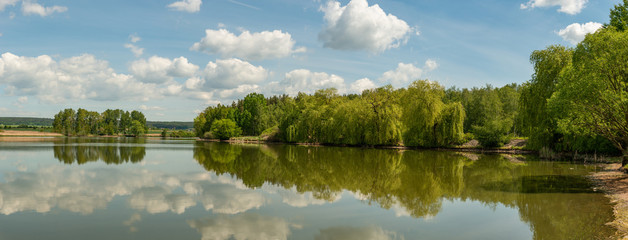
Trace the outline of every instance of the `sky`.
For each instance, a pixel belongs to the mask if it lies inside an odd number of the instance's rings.
[[[191,121],[204,108],[218,104],[228,104],[253,92],[262,93],[266,96],[285,94],[294,96],[299,92],[312,93],[319,89],[336,88],[340,94],[359,93],[363,90],[391,84],[395,88],[407,87],[413,80],[426,79],[438,82],[445,87],[469,88],[490,85],[498,87],[512,83],[523,83],[529,80],[533,72],[529,59],[531,52],[555,44],[573,47],[589,33],[593,32],[608,22],[609,11],[619,0],[375,0],[106,0],[0,0],[0,117],[51,117],[64,108],[84,109],[101,112],[108,109],[138,110],[144,112],[149,121]]]

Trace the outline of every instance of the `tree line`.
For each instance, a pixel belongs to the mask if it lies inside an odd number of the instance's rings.
[[[194,125],[198,137],[227,139],[239,135],[270,137],[277,141],[353,145],[399,145],[419,147],[440,147],[460,144],[475,134],[485,146],[501,145],[510,136],[514,134],[519,86],[513,84],[498,88],[490,87],[467,89],[445,88],[436,82],[425,80],[416,80],[406,88],[394,89],[390,85],[379,88],[366,90],[361,94],[339,95],[335,89],[323,89],[310,94],[299,93],[295,98],[285,95],[266,98],[263,94],[252,93],[228,106],[220,105],[208,107],[195,118]]]
[[[55,132],[61,133],[67,135],[81,136],[94,135],[116,135],[121,134],[139,136],[145,134],[148,129],[146,123],[146,119],[143,113],[135,110],[130,112],[117,109],[108,109],[101,113],[94,111],[90,111],[80,108],[76,111],[70,108],[68,108],[55,115],[53,121],[53,128]]]

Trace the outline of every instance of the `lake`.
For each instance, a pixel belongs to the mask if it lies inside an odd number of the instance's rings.
[[[325,239],[604,239],[613,236],[615,230],[604,224],[613,220],[612,207],[602,193],[595,190],[585,176],[595,170],[594,166],[561,162],[541,161],[532,156],[515,157],[420,150],[375,149],[281,145],[255,145],[154,139],[106,138],[0,138],[0,239]]]

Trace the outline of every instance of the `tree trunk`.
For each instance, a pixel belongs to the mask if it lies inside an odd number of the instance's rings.
[[[622,170],[628,163],[628,149],[625,149],[621,152],[623,152],[622,167]]]

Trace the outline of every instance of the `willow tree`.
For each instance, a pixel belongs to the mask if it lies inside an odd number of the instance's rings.
[[[444,88],[437,83],[427,80],[417,80],[412,83],[403,93],[401,100],[401,104],[403,107],[403,115],[402,120],[406,129],[403,138],[404,145],[409,146],[436,146],[435,130],[436,124],[440,117],[441,112],[445,106],[442,100],[444,96]]]
[[[561,72],[566,66],[570,64],[573,53],[573,49],[558,45],[552,45],[543,50],[538,50],[533,52],[530,57],[530,61],[533,65],[534,73],[531,80],[524,84],[522,87],[519,105],[519,113],[522,119],[523,131],[524,135],[529,136],[529,146],[533,148],[539,149],[543,147],[553,147],[552,145],[558,141],[559,136],[556,130],[556,117],[551,116],[547,108],[547,101],[556,90],[556,86]]]
[[[604,28],[593,34],[589,34],[577,47],[574,53],[572,64],[568,65],[561,75],[557,91],[550,100],[549,104],[557,112],[563,113],[557,125],[566,130],[581,133],[593,133],[604,137],[611,141],[615,147],[623,152],[623,157],[622,167],[628,163],[628,32],[617,31],[613,28]]]

